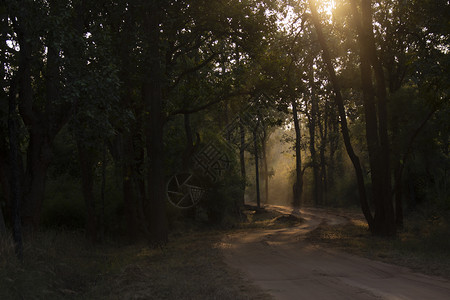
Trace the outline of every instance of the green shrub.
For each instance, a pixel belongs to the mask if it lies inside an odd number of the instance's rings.
[[[240,177],[230,173],[224,175],[219,181],[211,183],[209,190],[207,194],[197,207],[197,217],[203,219],[203,222],[211,225],[215,225],[228,228],[233,226],[237,220],[239,213],[238,203],[244,196],[244,192],[242,188],[242,183]]]
[[[84,227],[85,219],[85,206],[80,187],[81,184],[74,178],[68,175],[63,175],[57,178],[48,180],[46,192],[46,197],[44,201],[41,221],[43,226],[48,227],[61,227],[73,229]]]

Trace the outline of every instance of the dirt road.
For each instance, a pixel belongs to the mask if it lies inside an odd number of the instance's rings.
[[[450,299],[450,282],[443,279],[414,273],[408,269],[401,267],[367,259],[312,245],[305,240],[305,234],[325,222],[331,225],[349,221],[343,217],[330,214],[318,209],[303,209],[301,214],[305,221],[301,226],[283,229],[251,231],[245,234],[236,234],[227,236],[224,241],[224,248],[225,260],[230,266],[242,270],[244,275],[272,295],[277,299],[306,299],[310,300],[331,299],[421,299]],[[285,212],[292,212],[287,208],[277,207]]]

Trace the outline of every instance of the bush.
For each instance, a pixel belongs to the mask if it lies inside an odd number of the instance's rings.
[[[57,227],[61,227],[73,229],[84,227],[85,219],[85,206],[80,188],[80,183],[75,179],[68,175],[63,175],[57,178],[48,180],[45,200],[43,204],[42,221],[42,225],[48,228]]]
[[[240,177],[229,172],[216,182],[209,182],[209,187],[206,195],[196,208],[196,219],[205,225],[213,225],[228,228],[232,227],[237,221],[239,217],[239,203],[244,197],[243,185]]]

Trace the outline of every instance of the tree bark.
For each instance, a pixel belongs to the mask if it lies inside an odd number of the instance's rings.
[[[240,167],[242,182],[242,190],[245,192],[242,194],[245,195],[246,181],[246,176],[245,155],[245,129],[244,125],[241,120],[241,122],[239,122],[240,130],[240,147],[239,151]],[[246,203],[245,202],[244,196],[242,198],[241,204],[242,206]]]
[[[10,181],[8,178],[8,173],[10,173],[9,167],[7,167],[7,161],[9,156],[6,144],[1,139],[0,144],[0,187],[7,206],[10,202]],[[5,237],[7,232],[6,227],[5,217],[5,213],[3,209],[1,202],[0,205],[0,237]],[[8,137],[8,134],[4,135]]]
[[[194,145],[194,138],[190,121],[190,114],[183,114],[184,118],[184,126],[186,137],[186,145],[183,153],[182,162],[182,170],[185,172],[189,171],[189,170],[191,166],[191,158],[200,142],[200,137],[198,133],[197,134],[197,138],[196,145]]]
[[[101,202],[100,225],[100,239],[102,240],[104,239],[105,229],[105,200],[106,184],[106,180],[107,158],[107,150],[106,143],[104,140],[103,144],[102,155],[102,168],[101,175],[102,173],[101,190],[101,195],[100,193]]]
[[[138,207],[136,201],[136,195],[134,192],[132,167],[129,163],[123,162],[122,169],[122,189],[124,206],[125,214],[126,227],[127,231],[127,238],[132,241],[136,239],[139,234],[138,215],[137,211]]]
[[[332,105],[327,105],[328,112],[327,110],[328,115],[326,120],[327,124],[325,126],[325,136],[329,136],[329,147],[328,166],[327,171],[328,169],[328,179],[327,184],[329,188],[335,185],[335,173],[337,162],[336,155],[339,145],[339,117],[336,115]]]
[[[15,244],[15,253],[19,260],[23,260],[23,246],[22,235],[21,214],[20,209],[23,192],[22,188],[23,170],[19,148],[18,129],[17,124],[16,101],[16,87],[15,82],[12,82],[9,98],[8,128],[9,144],[9,154],[11,175],[10,177],[12,210],[13,216],[12,215],[13,225],[13,237]]]
[[[148,54],[148,68],[149,72],[143,87],[143,99],[145,106],[146,116],[145,120],[146,142],[146,147],[149,158],[148,171],[148,193],[150,202],[147,212],[150,224],[151,243],[158,245],[166,244],[168,240],[168,224],[166,212],[165,197],[164,165],[163,132],[164,123],[163,98],[162,92],[163,86],[163,79],[162,58],[159,47],[160,27],[159,29],[160,17],[163,13],[158,0],[150,4],[146,13],[144,24],[146,28],[149,45]]]
[[[258,123],[257,123],[253,131],[254,154],[255,168],[255,181],[256,185],[257,203],[257,209],[261,208],[260,193],[260,189],[259,170],[259,165],[258,146],[258,137],[257,133],[258,129]]]
[[[321,193],[322,202],[327,205],[328,191],[328,183],[329,178],[328,177],[330,165],[327,166],[326,155],[326,148],[328,136],[327,123],[327,119],[328,117],[326,112],[327,108],[325,106],[324,117],[322,118],[318,118],[318,124],[317,124],[320,137],[319,153],[320,171],[319,173]],[[331,148],[330,150],[330,156],[331,154]]]
[[[115,159],[115,160],[120,162],[121,166],[122,186],[122,193],[124,205],[127,237],[128,241],[133,241],[142,236],[149,238],[148,225],[144,210],[144,202],[146,198],[144,175],[139,173],[139,169],[144,163],[143,153],[144,149],[141,149],[141,146],[133,142],[133,138],[129,132],[127,132],[118,140],[121,145],[120,157]]]
[[[391,181],[389,149],[389,142],[387,130],[387,99],[385,81],[382,67],[377,55],[372,25],[372,17],[371,0],[362,0],[361,5],[362,16],[360,18],[355,0],[351,0],[358,34],[358,42],[360,50],[360,66],[363,96],[364,109],[366,122],[366,139],[368,148],[371,171],[372,191],[375,207],[374,226],[372,229],[372,234],[389,236],[395,235],[396,231],[395,217],[391,192]],[[375,93],[372,81],[372,65],[376,79],[377,101],[375,103]]]
[[[20,45],[18,77],[19,85],[19,108],[20,114],[25,124],[29,129],[29,143],[27,151],[27,168],[23,184],[23,190],[21,196],[21,215],[24,226],[31,229],[37,228],[39,221],[40,206],[42,201],[44,190],[46,170],[48,165],[48,153],[49,149],[48,144],[44,145],[48,139],[45,138],[44,133],[43,122],[39,118],[42,114],[35,111],[33,107],[33,93],[31,75],[31,62],[32,58],[31,41],[32,40],[27,31],[27,28],[20,23],[28,18],[26,8],[22,7],[16,12],[18,20],[14,23]],[[15,17],[15,13],[11,14]]]
[[[60,66],[59,60],[60,46],[55,44],[53,32],[47,32],[46,41],[47,50],[46,67],[44,72],[45,80],[45,97],[38,106],[34,101],[32,79],[33,43],[37,38],[30,33],[29,20],[33,20],[30,7],[25,4],[9,12],[20,45],[19,56],[19,65],[17,73],[19,82],[19,109],[20,115],[29,132],[29,139],[27,153],[27,162],[23,185],[24,185],[21,206],[22,220],[24,227],[31,229],[37,229],[39,225],[41,210],[44,197],[46,176],[47,170],[52,157],[51,145],[55,137],[61,129],[68,121],[74,106],[70,103],[59,104],[60,97],[58,89],[60,84],[59,80]],[[71,51],[73,49],[65,49],[67,56],[75,59],[79,63],[68,64],[68,68],[81,68],[80,53]],[[77,24],[74,28],[80,38],[83,30],[82,15],[77,15],[83,11],[77,9],[74,19]],[[55,0],[49,2],[51,16],[57,14]],[[71,47],[79,51],[80,47]],[[80,43],[74,40],[75,45]]]
[[[2,238],[6,236],[7,232],[4,218],[3,211],[2,207],[0,205],[0,238]]]
[[[269,197],[269,175],[268,170],[267,149],[267,141],[268,137],[266,125],[263,122],[262,131],[263,129],[262,148],[263,163],[264,183],[265,194],[264,198],[266,203],[268,203]],[[260,115],[261,119],[263,118]]]
[[[9,216],[5,218],[8,220],[12,216],[11,211],[11,202],[10,181],[10,177],[11,173],[9,165],[9,148],[6,144],[6,140],[3,144],[3,140],[0,146],[0,184],[4,200],[6,201],[5,209],[2,208],[3,214],[3,224],[6,224],[4,216]],[[0,134],[4,134],[5,137],[9,137],[8,133],[3,132]]]
[[[145,180],[144,175],[138,171],[145,168],[145,147],[143,142],[144,106],[142,99],[136,99],[133,95],[133,86],[132,75],[135,71],[133,58],[131,54],[134,41],[133,37],[137,20],[133,19],[139,14],[135,5],[130,5],[124,16],[117,21],[115,30],[118,36],[118,40],[116,44],[120,59],[120,70],[119,74],[122,85],[122,93],[120,101],[120,105],[122,109],[132,111],[135,117],[135,123],[131,125],[131,130],[122,132],[116,139],[117,149],[121,149],[115,155],[110,150],[116,164],[120,165],[122,181],[122,195],[124,206],[124,213],[126,228],[126,236],[129,241],[134,241],[142,236],[149,237],[148,226],[144,210],[144,203],[146,203]]]
[[[291,104],[292,104],[295,133],[295,141],[296,163],[296,173],[295,182],[293,188],[293,192],[294,196],[293,201],[293,208],[300,208],[302,203],[303,185],[302,159],[301,154],[301,130],[299,122],[296,100],[292,99]]]
[[[319,43],[322,49],[322,56],[327,68],[333,88],[335,101],[338,111],[340,119],[341,131],[348,156],[352,162],[355,171],[357,182],[360,202],[363,213],[368,223],[370,229],[373,230],[374,226],[374,222],[367,199],[367,197],[364,182],[364,178],[359,158],[356,154],[351,144],[350,136],[346,118],[346,113],[339,82],[334,69],[328,47],[323,33],[314,0],[310,0],[311,16],[317,35]]]
[[[308,115],[308,123],[310,141],[309,146],[310,153],[311,157],[311,161],[313,172],[313,200],[316,205],[322,204],[322,189],[319,167],[316,150],[316,130],[317,108],[317,101],[315,93],[314,77],[314,73],[311,62],[309,65],[310,70],[308,75],[309,83],[311,87],[310,99],[311,103],[311,111]]]
[[[408,160],[411,153],[412,146],[415,139],[419,134],[436,111],[437,107],[429,112],[421,123],[413,132],[410,138],[404,154],[398,159],[394,169],[394,183],[395,205],[395,213],[396,223],[399,228],[403,227],[403,204],[402,206],[403,191],[402,184],[403,172],[406,161]]]
[[[77,146],[80,169],[81,178],[82,186],[82,191],[85,203],[86,209],[85,235],[91,242],[95,243],[97,239],[98,222],[95,210],[94,182],[94,173],[95,157],[91,151],[85,147],[80,139],[77,139]]]

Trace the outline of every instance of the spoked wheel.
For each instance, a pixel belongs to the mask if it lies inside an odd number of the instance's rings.
[[[167,197],[169,202],[174,206],[178,208],[185,209],[190,208],[196,205],[202,198],[205,194],[206,190],[200,186],[194,175],[190,173],[180,173],[171,177],[167,184]]]

